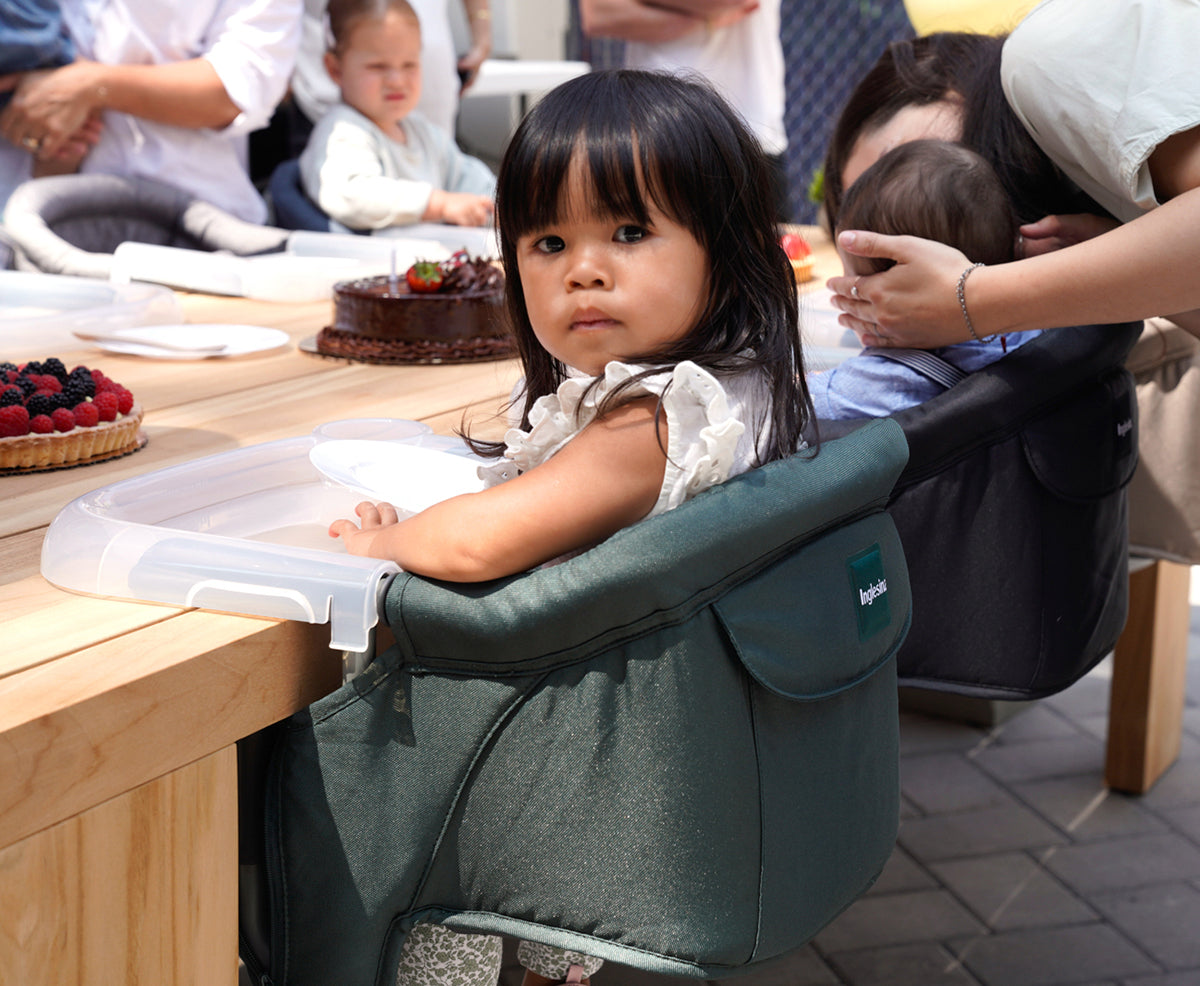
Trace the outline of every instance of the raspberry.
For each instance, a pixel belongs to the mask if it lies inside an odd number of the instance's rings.
[[[99,421],[99,412],[95,405],[86,401],[77,405],[73,408],[73,412],[76,424],[81,427],[93,427],[97,425]]]
[[[0,437],[18,437],[29,433],[29,414],[23,406],[15,405],[7,407],[0,408]]]
[[[38,389],[52,393],[59,393],[62,389],[62,384],[56,376],[47,373],[38,375],[33,378],[38,387]]]
[[[132,408],[134,403],[133,395],[128,389],[119,386],[113,391],[118,399],[118,409],[121,414],[128,414]]]
[[[30,431],[34,433],[45,434],[53,432],[55,429],[54,423],[51,417],[43,414],[39,414],[30,419],[29,424]]]
[[[64,432],[72,430],[75,426],[75,418],[72,412],[66,408],[57,408],[51,416],[54,427],[57,431]]]
[[[99,419],[103,421],[112,421],[116,418],[119,408],[119,402],[117,396],[110,392],[102,392],[95,397],[93,401],[93,405],[97,410],[99,414]]]

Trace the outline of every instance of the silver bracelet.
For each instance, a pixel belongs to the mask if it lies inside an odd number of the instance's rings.
[[[993,335],[986,339],[981,339],[976,332],[968,311],[965,298],[965,285],[968,277],[976,268],[986,266],[980,262],[976,262],[971,265],[960,274],[957,284],[957,298],[968,330],[972,339],[978,342],[992,342],[997,336]]]

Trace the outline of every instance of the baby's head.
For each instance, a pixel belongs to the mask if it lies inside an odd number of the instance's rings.
[[[408,0],[330,0],[327,10],[328,26],[325,66],[330,76],[339,87],[344,101],[385,130],[410,113],[420,98],[421,90],[420,60],[421,42],[419,19]]]
[[[928,139],[905,142],[887,152],[857,178],[844,195],[838,218],[838,230],[857,229],[893,235],[912,235],[941,242],[960,250],[970,261],[993,265],[1013,260],[1019,223],[1001,181],[986,160],[963,145]],[[894,262],[883,258],[867,258],[841,253],[846,273],[863,275],[886,269]]]
[[[571,189],[583,188],[582,212],[646,227],[652,207],[689,232],[699,245],[708,267],[692,330],[660,354],[663,364],[701,357],[731,357],[749,348],[761,353],[769,344],[759,338],[764,312],[791,309],[794,328],[795,288],[790,266],[780,247],[769,195],[769,169],[759,145],[742,121],[707,84],[666,74],[629,70],[591,72],[555,88],[536,104],[515,132],[499,168],[496,215],[507,280],[508,309],[528,369],[537,354],[518,261],[518,240],[576,217],[582,204],[571,200]]]

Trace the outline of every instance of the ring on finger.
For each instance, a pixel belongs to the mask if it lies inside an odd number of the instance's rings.
[[[36,151],[40,148],[41,140],[31,136],[26,136],[20,139],[21,146],[30,151]]]
[[[852,286],[850,291],[851,295],[856,301],[861,300],[859,292],[858,281],[862,278],[857,278]]]

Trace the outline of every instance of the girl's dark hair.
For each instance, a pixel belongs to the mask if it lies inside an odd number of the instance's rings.
[[[925,139],[903,143],[883,155],[858,177],[843,197],[838,229],[859,229],[894,235],[913,235],[952,245],[973,262],[996,264],[1012,261],[1019,226],[1007,194],[993,168],[981,156],[961,144]],[[886,258],[859,258],[875,270],[887,269],[895,262]]]
[[[694,329],[664,351],[633,356],[629,360],[652,367],[642,377],[687,359],[715,372],[760,371],[772,398],[770,441],[763,462],[791,455],[812,415],[800,346],[796,287],[790,263],[780,246],[770,193],[770,175],[764,154],[744,123],[707,84],[664,74],[632,70],[590,72],[556,88],[539,101],[520,124],[503,156],[497,182],[496,217],[506,278],[506,308],[525,373],[522,424],[528,429],[530,409],[538,398],[556,391],[568,369],[540,346],[530,323],[517,260],[516,241],[564,219],[569,172],[576,159],[584,169],[595,214],[648,225],[647,195],[664,214],[687,229],[703,247],[709,259],[708,294]],[[600,407],[602,414],[619,404],[627,388],[617,388]],[[476,443],[480,451],[500,455],[503,445]]]
[[[995,170],[1009,196],[1020,223],[1031,222],[1050,214],[1085,212],[1104,214],[1104,210],[1075,186],[1039,148],[1006,101],[1000,82],[1000,63],[1004,37],[965,33],[937,33],[891,44],[853,90],[836,123],[824,163],[824,205],[829,226],[837,229],[843,195],[842,173],[860,135],[888,122],[899,110],[912,105],[927,105],[947,99],[961,104],[963,121],[962,143],[981,155]]]

